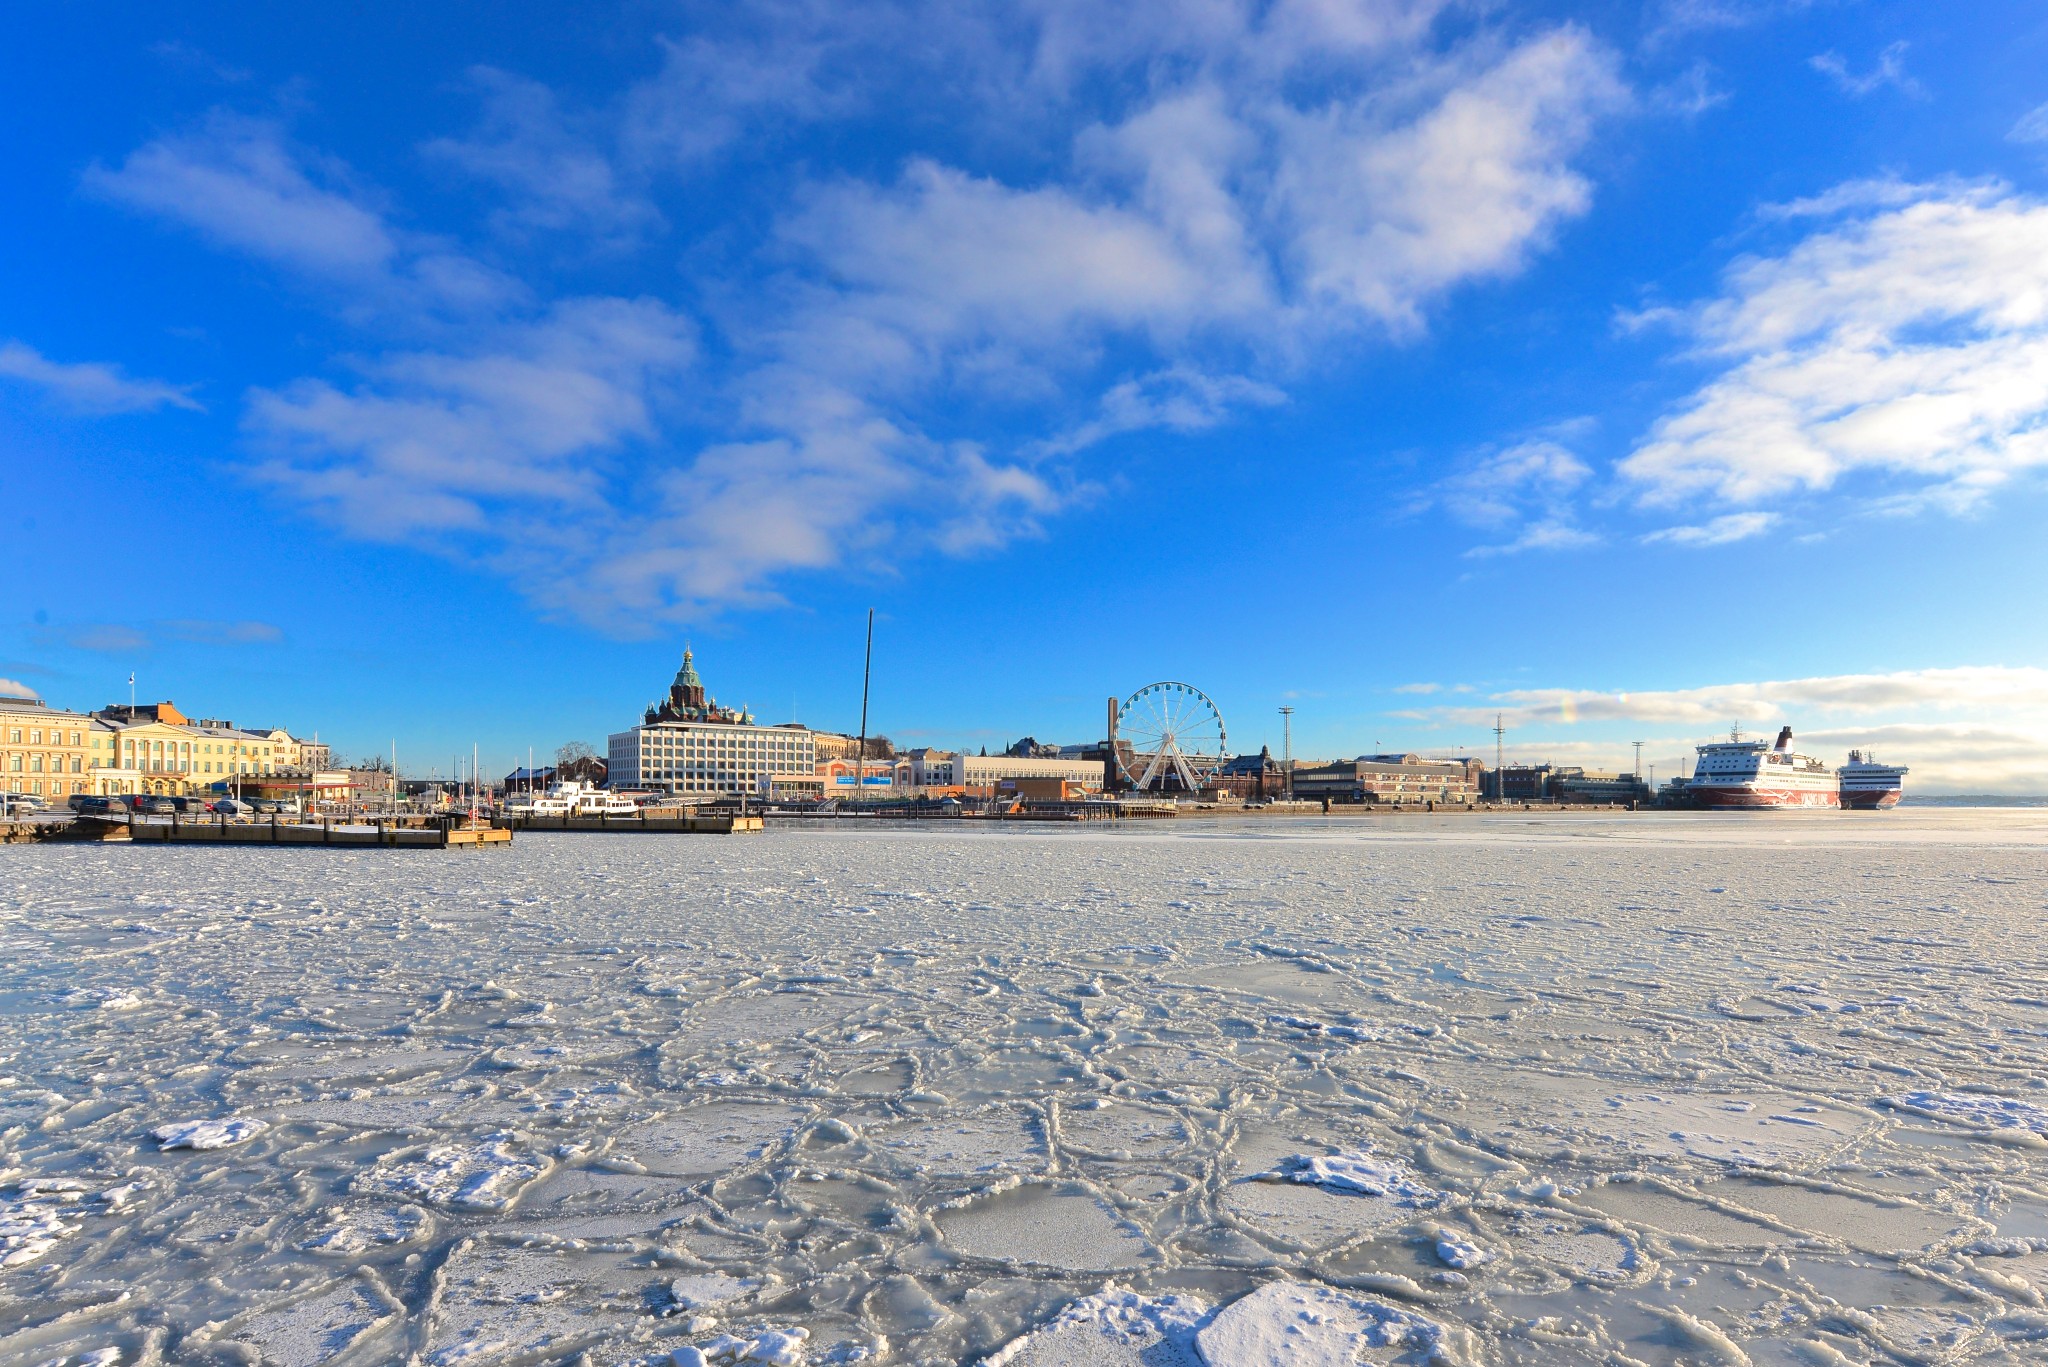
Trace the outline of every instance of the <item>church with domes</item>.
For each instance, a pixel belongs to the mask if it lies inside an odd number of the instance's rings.
[[[708,696],[695,667],[693,651],[686,645],[681,665],[664,699],[650,704],[643,714],[644,723],[651,725],[660,722],[701,722],[731,725],[754,725],[754,716],[743,707],[737,711],[721,707]]]

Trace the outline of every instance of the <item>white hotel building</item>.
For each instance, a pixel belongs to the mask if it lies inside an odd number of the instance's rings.
[[[694,665],[689,649],[665,699],[646,708],[641,726],[608,737],[608,783],[611,788],[664,791],[683,796],[759,795],[767,791],[772,777],[816,773],[815,745],[810,730],[799,726],[761,726],[746,711],[723,708],[708,698]]]

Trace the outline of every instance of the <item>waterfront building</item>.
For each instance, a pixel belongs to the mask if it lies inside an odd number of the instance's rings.
[[[0,698],[0,791],[36,796],[51,802],[89,791],[92,720],[89,716],[50,708],[36,699]]]
[[[1539,802],[1549,799],[1551,780],[1557,769],[1551,764],[1529,765],[1507,764],[1488,778],[1486,796],[1507,801]]]
[[[1263,746],[1259,754],[1235,756],[1225,762],[1213,780],[1213,786],[1216,791],[1233,795],[1241,799],[1275,799],[1287,797],[1290,791],[1285,765],[1271,756],[1269,747]]]
[[[1293,774],[1293,793],[1298,798],[1402,805],[1432,803],[1463,803],[1478,800],[1481,767],[1475,760],[1426,760],[1415,753],[1365,756],[1332,764],[1298,767]]]
[[[305,741],[293,736],[286,728],[259,727],[240,728],[262,738],[271,747],[270,755],[277,769],[312,771],[328,769],[331,765],[331,746]],[[232,723],[209,722],[205,724],[232,728]]]
[[[1611,804],[1646,803],[1652,798],[1651,790],[1641,777],[1632,773],[1596,773],[1577,768],[1567,768],[1555,772],[1549,786],[1552,800],[1562,803]]]
[[[1090,791],[1101,791],[1105,781],[1105,766],[1100,759],[1053,757],[990,756],[968,755],[963,752],[952,757],[950,784],[933,786],[955,786],[971,791],[993,794],[1003,779],[1062,779],[1081,785]],[[934,767],[933,773],[945,772]]]
[[[695,667],[693,653],[688,650],[665,698],[648,706],[638,727],[608,737],[608,771],[611,787],[663,791],[686,796],[759,795],[770,791],[776,775],[809,777],[815,772],[816,760],[811,731],[796,724],[762,726],[744,709],[721,708],[707,693]]]
[[[87,741],[92,750],[93,791],[111,795],[123,794],[188,795],[222,789],[239,777],[268,774],[284,767],[280,762],[280,746],[267,735],[241,730],[226,722],[210,719],[193,721],[168,701],[144,705],[111,705],[91,715],[97,724]]]
[[[918,747],[906,752],[894,763],[904,786],[919,788],[949,788],[959,786],[957,776],[960,771],[958,753],[929,747]]]
[[[852,797],[857,794],[872,797],[890,796],[899,789],[906,790],[913,786],[910,781],[911,766],[905,761],[869,758],[864,765],[850,757],[821,759],[814,766],[820,790],[826,796]]]

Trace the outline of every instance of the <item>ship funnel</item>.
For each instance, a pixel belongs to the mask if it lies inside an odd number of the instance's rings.
[[[1774,747],[1776,752],[1784,752],[1788,750],[1792,739],[1792,728],[1788,725],[1782,728]]]

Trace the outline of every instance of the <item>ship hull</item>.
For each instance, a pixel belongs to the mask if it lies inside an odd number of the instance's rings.
[[[1897,805],[1901,799],[1901,791],[1897,789],[1866,791],[1843,791],[1840,796],[1840,805],[1847,810],[1875,810],[1888,809]]]
[[[1713,810],[1835,809],[1842,804],[1837,791],[1730,786],[1726,787],[1703,787],[1690,790],[1706,808]]]

